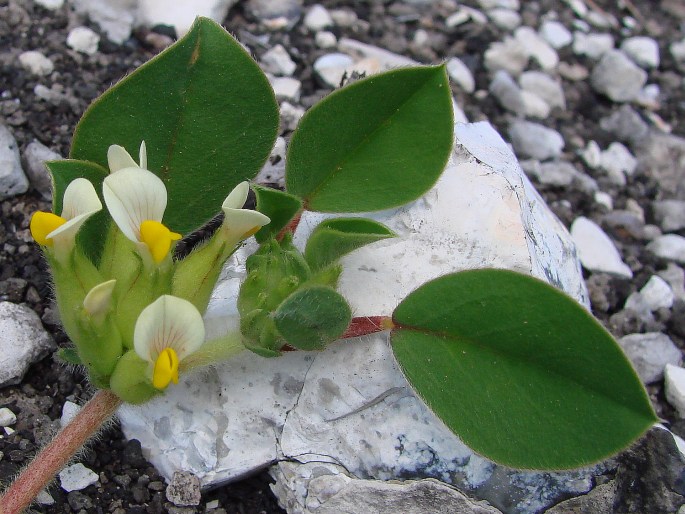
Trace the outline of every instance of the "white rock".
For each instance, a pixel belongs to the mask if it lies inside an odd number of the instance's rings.
[[[598,225],[589,219],[581,216],[575,219],[571,227],[571,234],[577,249],[583,267],[591,271],[608,273],[626,278],[632,278],[632,271],[622,260],[620,255],[613,242]]]
[[[669,47],[671,54],[676,61],[680,63],[685,63],[685,38],[684,40],[672,42]]]
[[[25,51],[20,54],[18,58],[21,66],[26,70],[35,75],[40,76],[50,75],[54,69],[54,63],[42,53],[38,51]]]
[[[668,283],[662,278],[654,274],[640,291],[640,292],[652,311],[655,311],[661,308],[668,309],[672,307],[674,300],[674,295],[672,290]]]
[[[643,68],[648,69],[657,68],[660,62],[659,49],[657,41],[650,37],[638,36],[625,39],[621,44],[620,49],[637,64]]]
[[[562,135],[554,130],[539,124],[522,120],[513,120],[509,127],[509,136],[514,149],[519,156],[524,157],[529,157],[540,160],[546,160],[560,156],[562,150],[565,144]]]
[[[508,31],[512,31],[521,25],[521,15],[516,11],[503,8],[496,8],[488,11],[487,15],[494,24],[494,25],[503,30]]]
[[[340,82],[345,74],[347,69],[354,65],[354,59],[348,55],[343,53],[329,53],[317,58],[313,66],[315,72],[325,85],[334,88],[340,87]]]
[[[60,484],[62,489],[68,492],[81,490],[98,482],[99,476],[81,463],[78,463],[67,467],[59,473]]]
[[[600,191],[596,191],[594,195],[594,199],[596,203],[604,207],[608,211],[613,210],[613,200],[610,194]]]
[[[278,44],[264,53],[260,61],[263,70],[274,75],[283,76],[290,76],[296,71],[296,65],[286,50],[282,45]]]
[[[571,185],[579,174],[574,165],[566,161],[549,161],[539,165],[537,172],[537,176],[541,184],[563,187]]]
[[[17,420],[15,413],[8,408],[2,407],[4,408],[0,408],[0,427],[6,427],[15,424]]]
[[[685,238],[675,234],[668,234],[658,237],[648,244],[646,248],[658,257],[668,260],[671,260],[681,264],[685,264]]]
[[[45,165],[45,161],[61,160],[62,156],[53,151],[38,141],[34,140],[26,147],[23,155],[24,159],[26,173],[31,184],[46,200],[52,200],[52,184],[50,175]]]
[[[566,5],[567,3],[578,17],[583,18],[587,15],[589,10],[587,6],[583,0],[566,0]]]
[[[464,5],[460,5],[459,9],[445,19],[445,25],[450,29],[471,21],[480,25],[485,25],[487,22],[487,16],[477,9]]]
[[[642,334],[631,334],[620,338],[618,342],[635,367],[640,378],[644,384],[650,384],[661,380],[664,376],[664,370],[667,364],[679,365],[681,361],[681,352],[666,334],[659,332],[651,332]]]
[[[315,32],[334,26],[333,20],[327,9],[319,4],[314,4],[307,12],[304,18],[303,23],[310,31]]]
[[[136,24],[151,27],[162,24],[173,26],[178,37],[185,35],[191,27],[197,16],[209,17],[218,23],[223,22],[230,8],[237,3],[237,0],[195,0],[191,2],[183,1],[153,0],[138,0],[138,8],[136,14]]]
[[[49,10],[56,10],[62,7],[64,3],[64,0],[34,0],[35,3]]]
[[[98,24],[101,29],[110,41],[121,44],[130,38],[135,22],[136,12],[138,5],[138,0],[72,0],[75,9],[78,13],[86,15],[90,20]]]
[[[537,71],[526,71],[519,76],[519,84],[523,90],[533,93],[537,96],[545,101],[551,108],[558,107],[562,109],[566,109],[566,105],[564,93],[561,83],[551,77],[545,73]]]
[[[524,106],[524,110],[526,117],[531,117],[540,119],[544,119],[549,116],[551,109],[547,102],[534,93],[529,91],[523,90],[521,94]]]
[[[287,100],[293,102],[299,101],[301,90],[301,82],[295,78],[289,77],[274,77],[269,79],[277,100]]]
[[[15,430],[10,427],[4,427],[3,429],[6,435],[11,435],[16,432],[15,431]]]
[[[660,106],[660,102],[661,90],[658,84],[647,84],[639,91],[635,98],[635,102],[639,105],[644,106],[650,109],[658,109]],[[663,127],[668,126],[666,123],[662,122]],[[646,116],[650,116],[649,112]],[[665,128],[661,130],[666,130]]]
[[[36,497],[36,501],[40,504],[43,505],[52,505],[56,502],[55,501],[51,495],[45,490],[41,490]]]
[[[615,102],[624,102],[632,100],[636,97],[646,82],[647,78],[646,72],[633,63],[623,52],[616,50],[610,50],[605,53],[593,69],[590,78],[591,85],[596,91],[605,95]]]
[[[293,131],[306,111],[302,108],[294,105],[284,100],[280,105],[280,111],[281,123],[285,130]]]
[[[600,166],[601,162],[602,151],[597,142],[593,140],[590,140],[582,151],[581,156],[588,167],[592,169],[596,169]]]
[[[550,70],[555,69],[559,61],[557,52],[533,29],[527,26],[523,26],[516,29],[514,33],[516,40],[520,42],[525,50],[526,54],[532,59],[538,63],[543,70]]]
[[[96,54],[100,40],[100,36],[91,29],[87,27],[80,26],[72,29],[68,34],[66,42],[69,47],[76,51],[90,55]]]
[[[652,203],[655,218],[662,230],[668,232],[680,230],[685,227],[685,201],[681,200],[661,200]]]
[[[27,306],[15,304],[10,302],[0,302],[0,387],[13,384],[19,383],[29,366],[42,358],[55,348],[55,344],[51,336],[45,331],[37,314]]]
[[[282,461],[270,471],[277,481],[273,490],[281,505],[286,506],[289,513],[294,514],[314,513],[323,514],[357,513],[372,514],[396,513],[409,514],[424,514],[438,512],[464,514],[501,514],[501,511],[483,502],[477,502],[455,489],[434,479],[410,480],[402,482],[361,480],[349,477],[340,466],[329,463],[320,463],[300,465]],[[303,468],[307,470],[305,475]]]
[[[680,300],[685,301],[685,271],[681,268],[673,263],[668,263],[667,268],[658,272],[658,275],[668,283],[673,293],[675,298]]]
[[[416,66],[419,62],[406,57],[378,47],[347,38],[340,38],[338,45],[338,49],[342,52],[355,57],[359,60],[376,60],[381,70],[387,70],[404,66]]]
[[[490,44],[484,55],[484,60],[485,66],[488,70],[493,71],[503,70],[514,76],[518,76],[526,67],[528,63],[529,56],[523,44],[514,38],[507,37],[501,42],[494,42]]]
[[[463,61],[456,57],[452,57],[447,61],[446,66],[447,72],[451,80],[457,84],[461,89],[468,93],[473,93],[475,89],[475,80],[471,71],[463,62]]]
[[[520,10],[520,0],[478,0],[478,3],[481,9],[488,10],[499,8],[508,9],[516,11]]]
[[[489,91],[497,100],[501,106],[508,110],[518,114],[522,114],[526,113],[526,104],[521,90],[516,83],[505,70],[498,70],[495,74],[489,86]]]
[[[21,165],[18,147],[16,140],[8,128],[0,123],[0,201],[26,192],[29,187],[29,182],[23,170]]]
[[[62,408],[62,414],[60,420],[60,426],[63,428],[72,420],[81,409],[79,405],[70,401],[66,401]]]
[[[573,52],[577,55],[583,55],[595,60],[599,59],[606,52],[614,48],[614,40],[612,34],[600,33],[595,33],[587,34],[577,31],[574,33]]]
[[[573,40],[573,36],[569,30],[560,22],[552,20],[544,21],[539,30],[540,35],[553,47],[551,48],[560,49],[570,44]]]
[[[337,40],[336,35],[329,31],[318,31],[315,36],[315,42],[318,48],[327,49],[335,47],[337,44]]]
[[[600,167],[608,172],[610,177],[621,177],[622,180],[617,181],[620,186],[626,184],[625,176],[632,176],[637,166],[637,160],[623,144],[618,142],[612,142],[606,150],[602,151],[600,159]]]
[[[685,368],[667,363],[664,372],[665,392],[667,401],[675,408],[680,418],[685,418]]]
[[[500,468],[473,454],[438,422],[407,386],[390,355],[386,334],[376,334],[354,344],[337,342],[321,353],[294,352],[277,359],[263,359],[248,353],[206,371],[182,376],[179,385],[170,387],[166,394],[140,407],[127,407],[119,412],[125,434],[139,439],[158,470],[169,478],[175,469],[188,469],[200,477],[204,487],[235,479],[276,460],[338,462],[353,475],[387,479],[420,475],[453,480],[471,490],[479,486],[518,505],[530,504],[539,511],[559,498],[546,496],[551,489],[558,495],[588,491],[592,484],[591,471],[558,474],[518,472]],[[587,306],[587,294],[567,231],[551,213],[520,170],[510,149],[487,123],[457,126],[459,145],[452,162],[432,191],[411,205],[370,215],[398,233],[396,238],[367,246],[344,257],[340,288],[355,313],[389,314],[406,293],[433,277],[458,269],[489,266],[517,269],[551,281]],[[244,271],[244,259],[255,247],[243,246],[226,269],[226,281],[217,289],[205,319],[235,324],[235,295]],[[298,245],[324,215],[306,212],[295,237]]]

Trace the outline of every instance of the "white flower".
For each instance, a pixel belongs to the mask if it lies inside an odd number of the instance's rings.
[[[144,309],[139,316],[134,329],[134,351],[143,359],[150,363],[151,380],[154,387],[158,389],[165,389],[170,382],[178,383],[179,364],[202,345],[205,335],[203,320],[198,310],[188,301],[169,295],[163,295]]]
[[[146,146],[144,141],[142,141],[140,146],[139,155],[140,164],[136,164],[135,162],[128,152],[122,147],[118,145],[112,145],[109,147],[107,155],[109,168],[111,173],[114,173],[122,169],[129,168],[136,168],[147,169],[147,159]]]
[[[65,191],[61,215],[39,211],[33,214],[30,224],[30,231],[36,242],[44,246],[53,247],[56,254],[60,257],[67,255],[73,248],[76,234],[81,226],[88,218],[102,209],[102,205],[92,184],[86,178],[77,178],[68,185]]]
[[[169,253],[173,241],[180,239],[181,235],[171,231],[161,223],[167,203],[167,192],[163,181],[153,173],[136,165],[128,154],[120,147],[113,146],[108,153],[112,173],[103,181],[103,197],[112,218],[124,235],[130,240],[136,243],[141,254],[145,257],[149,256],[158,265]],[[147,164],[144,143],[141,147],[141,165]]]
[[[222,205],[222,209],[225,215],[221,229],[224,239],[228,241],[228,247],[232,246],[256,233],[260,228],[270,222],[269,217],[257,211],[242,208],[246,201],[249,191],[249,183],[245,181],[237,185],[226,198]]]
[[[116,279],[112,279],[94,286],[87,294],[83,301],[83,306],[86,313],[97,322],[101,322],[107,313],[111,305],[113,291],[116,284]]]

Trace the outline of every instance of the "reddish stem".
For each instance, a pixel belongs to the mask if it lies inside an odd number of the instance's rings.
[[[391,329],[395,326],[391,318],[387,316],[366,316],[353,318],[345,332],[340,337],[340,339],[344,339],[363,336]],[[297,351],[297,348],[287,344],[280,349],[284,352]]]
[[[303,211],[304,210],[300,210],[286,226],[280,231],[276,237],[276,240],[280,242],[287,233],[291,233],[294,234],[300,222]]]
[[[115,394],[108,390],[99,390],[91,399],[76,415],[68,425],[61,430],[49,444],[38,453],[30,464],[23,470],[19,476],[8,488],[0,498],[0,514],[19,514],[28,508],[38,494],[51,482],[54,477],[70,460],[74,455],[100,428],[114,413],[122,401]]]

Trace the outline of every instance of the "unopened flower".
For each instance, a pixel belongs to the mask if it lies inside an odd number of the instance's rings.
[[[112,145],[109,147],[107,155],[109,168],[111,173],[114,173],[122,169],[129,168],[136,168],[147,169],[147,155],[145,142],[143,141],[140,146],[139,155],[139,164],[136,163],[128,152],[122,147],[118,145]]]
[[[178,383],[179,366],[183,359],[198,349],[203,343],[205,335],[203,320],[198,310],[189,302],[180,298],[168,295],[163,295],[143,310],[137,320],[134,331],[134,349],[138,356],[149,363],[149,373],[153,386],[157,389],[165,389],[171,382]]]
[[[112,218],[124,235],[138,246],[140,253],[144,256],[149,256],[157,264],[161,263],[169,253],[173,241],[179,240],[181,235],[169,230],[162,222],[167,203],[167,192],[163,181],[153,173],[135,164],[130,156],[120,147],[111,147],[108,156],[112,173],[103,181],[103,197]],[[144,143],[141,147],[141,166],[147,164]],[[122,165],[129,166],[121,169]]]
[[[230,246],[232,246],[256,233],[262,227],[270,222],[270,218],[260,212],[243,208],[249,192],[249,183],[245,181],[237,185],[226,198],[222,205],[222,209],[225,216],[221,229],[224,239],[228,241]]]
[[[30,230],[33,237],[40,245],[53,248],[59,258],[69,253],[74,245],[76,234],[81,226],[88,218],[102,209],[102,205],[92,184],[86,178],[76,178],[66,188],[63,200],[63,208],[60,215],[48,212],[38,211],[33,214],[30,224]]]
[[[93,319],[99,322],[103,319],[111,307],[113,290],[116,284],[116,279],[112,279],[94,286],[88,293],[84,299],[83,304],[84,309],[87,315]]]

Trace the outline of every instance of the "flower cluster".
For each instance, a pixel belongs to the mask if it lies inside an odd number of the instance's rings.
[[[164,182],[147,168],[147,150],[142,142],[138,164],[122,146],[111,145],[107,155],[110,174],[102,180],[102,197],[88,179],[76,178],[65,189],[60,215],[48,212],[35,212],[30,223],[31,234],[43,249],[52,269],[58,305],[65,329],[75,345],[69,359],[86,366],[93,382],[100,387],[110,388],[125,401],[140,403],[178,380],[179,372],[209,360],[197,355],[207,345],[216,356],[218,341],[205,342],[205,331],[202,316],[223,264],[241,241],[252,235],[271,220],[259,212],[242,208],[249,192],[249,184],[244,182],[235,187],[223,203],[224,221],[211,238],[183,259],[173,258],[173,245],[183,237],[163,223],[167,202],[167,192]],[[101,197],[113,224],[103,220],[104,249],[97,263],[82,252],[76,241],[77,233],[84,223],[103,209]]]

